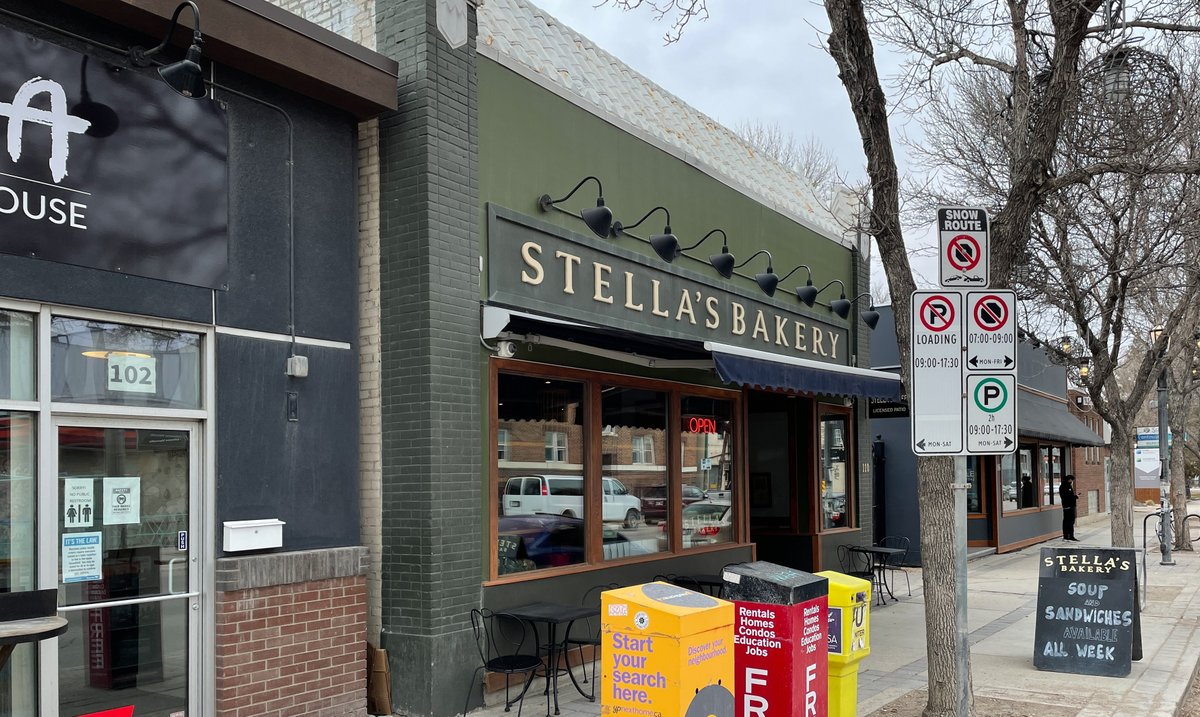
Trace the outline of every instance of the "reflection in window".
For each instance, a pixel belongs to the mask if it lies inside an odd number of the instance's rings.
[[[36,558],[37,472],[37,413],[0,411],[0,593],[34,590],[37,586]],[[36,644],[17,645],[6,664],[0,671],[0,715],[37,715],[37,657]]]
[[[602,433],[602,453],[607,459],[602,468],[604,478],[602,482],[603,553],[606,560],[670,550],[670,505],[662,502],[661,496],[672,492],[662,490],[668,483],[667,465],[655,462],[656,456],[665,455],[668,397],[666,393],[618,386],[604,386],[601,391],[601,425],[612,428]],[[651,508],[659,525],[649,525],[643,511]],[[652,499],[656,502],[652,509],[649,504]]]
[[[847,454],[848,420],[844,414],[822,414],[818,437],[821,462],[820,503],[821,526],[825,529],[850,527],[849,515],[850,511],[848,488],[849,463]]]
[[[1005,511],[1011,511],[1037,507],[1038,503],[1037,478],[1033,461],[1034,447],[1022,445],[1015,456],[1001,456],[1001,479],[1003,507]]]
[[[1017,500],[1019,484],[1016,457],[1012,454],[1000,455],[999,464],[999,481],[1001,496],[1002,511],[1007,512],[1018,510],[1018,500]]]
[[[567,433],[558,431],[548,431],[545,435],[545,461],[553,463],[563,463],[567,462],[568,456]]]
[[[0,310],[0,399],[21,400],[36,400],[34,375],[36,362],[35,339],[36,330],[35,317],[29,314]]]
[[[649,435],[638,435],[633,437],[632,448],[632,463],[637,464],[654,464],[654,443],[653,436]]]
[[[498,378],[496,492],[500,499],[497,529],[498,575],[581,563],[585,561],[585,522],[583,465],[568,463],[569,456],[583,456],[583,383],[501,374]]]
[[[509,433],[507,429],[497,429],[497,460],[504,461],[509,459]]]
[[[1062,461],[1063,449],[1058,446],[1041,446],[1040,450],[1043,487],[1042,505],[1053,505],[1057,503],[1057,492],[1063,472],[1063,465]]]
[[[200,334],[55,316],[51,321],[52,398],[57,401],[150,407],[196,409],[201,407],[201,365]]]
[[[683,397],[681,401],[682,487],[682,540],[684,548],[731,542],[735,541],[732,504],[731,475],[733,460],[733,402],[726,400],[702,397]]]

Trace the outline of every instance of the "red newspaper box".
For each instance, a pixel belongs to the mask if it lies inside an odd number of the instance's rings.
[[[725,597],[734,602],[735,711],[736,717],[825,717],[827,710],[828,673],[827,638],[828,581],[824,577],[763,561],[728,566],[723,573]]]

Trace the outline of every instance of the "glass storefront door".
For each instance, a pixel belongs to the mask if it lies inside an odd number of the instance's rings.
[[[57,705],[59,717],[67,717],[132,706],[137,717],[184,717],[197,714],[189,684],[196,675],[199,613],[200,558],[194,504],[200,472],[197,426],[175,422],[126,421],[55,417],[54,432],[58,505],[54,541],[58,555],[58,584],[61,614],[68,618],[69,627],[43,665],[56,661],[57,695],[48,695],[44,703]]]

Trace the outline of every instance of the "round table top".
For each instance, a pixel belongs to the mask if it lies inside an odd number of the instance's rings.
[[[4,645],[38,641],[55,637],[65,632],[68,623],[66,618],[59,616],[46,617],[0,622],[0,645]]]

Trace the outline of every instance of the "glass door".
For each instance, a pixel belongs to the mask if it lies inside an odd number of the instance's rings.
[[[195,704],[198,645],[200,558],[195,509],[200,472],[198,428],[189,423],[54,418],[54,431],[58,510],[56,545],[61,612],[70,623],[49,661],[56,661],[57,698],[45,701],[57,705],[59,717],[73,717],[103,710],[133,707],[136,717],[184,717],[199,714]]]

